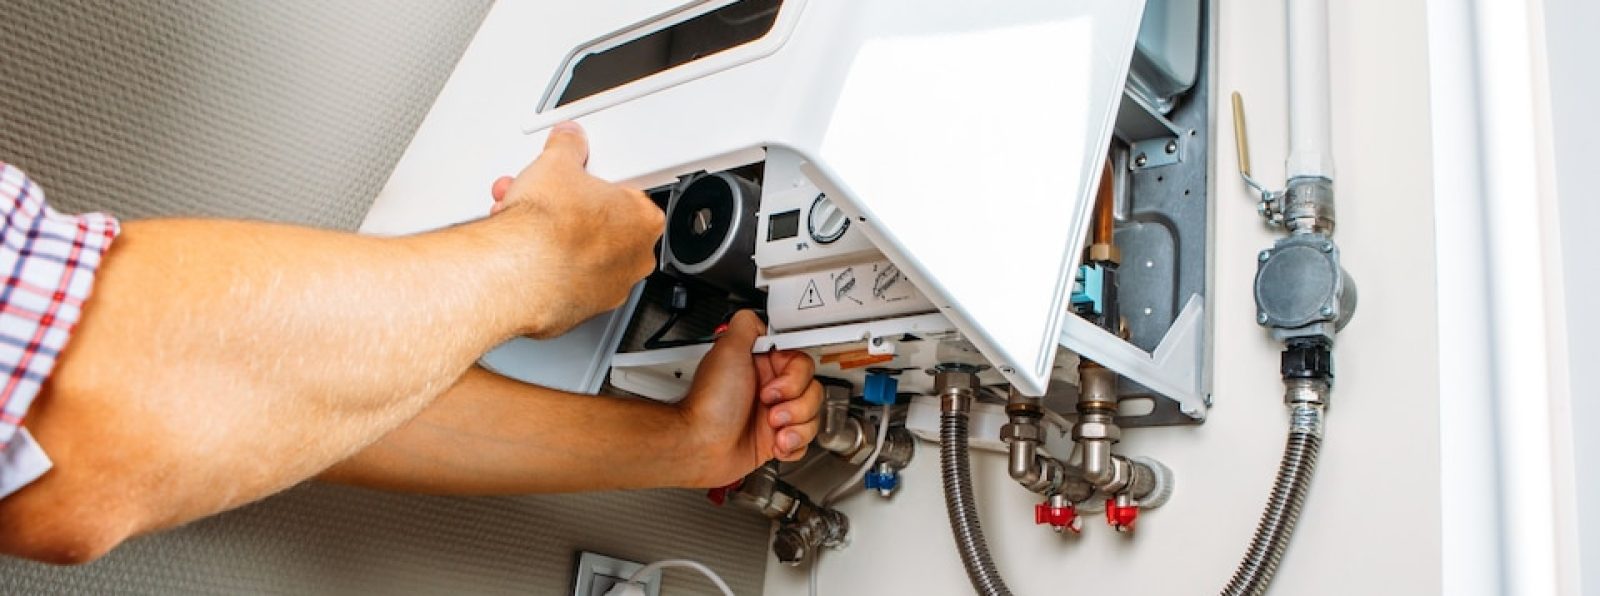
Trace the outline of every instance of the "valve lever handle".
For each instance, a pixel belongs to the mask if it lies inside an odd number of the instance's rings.
[[[1235,142],[1238,159],[1238,166],[1240,174],[1247,179],[1252,178],[1246,125],[1242,97],[1239,92],[1235,91],[1231,95]]]
[[[1251,188],[1261,194],[1263,211],[1263,215],[1270,215],[1271,207],[1270,203],[1275,193],[1271,192],[1253,177],[1249,153],[1248,139],[1242,97],[1239,92],[1234,91],[1231,96],[1233,115],[1234,133],[1239,173],[1244,182]]]

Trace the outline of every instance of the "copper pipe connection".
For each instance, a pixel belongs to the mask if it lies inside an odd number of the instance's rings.
[[[1115,197],[1114,188],[1114,171],[1112,163],[1109,158],[1104,163],[1096,200],[1092,244],[1114,244],[1114,201]]]
[[[1103,165],[1101,178],[1096,197],[1096,201],[1091,229],[1091,240],[1084,259],[1090,262],[1109,262],[1115,264],[1120,262],[1120,252],[1114,244],[1115,208],[1115,171],[1109,156]]]

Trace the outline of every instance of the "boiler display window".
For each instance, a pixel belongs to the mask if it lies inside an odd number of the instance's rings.
[[[769,220],[768,233],[768,241],[784,240],[798,236],[800,217],[800,210],[793,210],[772,215]]]

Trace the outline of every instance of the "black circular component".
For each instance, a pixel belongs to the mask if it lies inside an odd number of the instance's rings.
[[[807,217],[807,225],[809,234],[814,241],[820,244],[829,244],[836,241],[843,236],[850,226],[850,217],[841,210],[824,194],[818,194],[810,207]]]
[[[663,248],[664,270],[672,275],[748,297],[755,296],[760,292],[754,287],[756,272],[754,259],[756,226],[756,209],[759,204],[761,189],[759,184],[729,172],[694,175],[677,186],[669,203]]]
[[[716,254],[734,228],[736,213],[740,207],[734,190],[728,180],[720,176],[702,176],[690,183],[683,191],[673,208],[668,227],[668,243],[674,258],[681,264],[691,266],[702,263]]]

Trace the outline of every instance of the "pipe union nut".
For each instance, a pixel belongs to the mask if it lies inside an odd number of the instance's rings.
[[[1043,434],[1039,424],[1029,424],[1009,423],[1001,427],[1000,436],[1001,440],[1008,443],[1017,440],[1039,442],[1043,440]]]
[[[975,371],[943,369],[935,372],[935,386],[937,392],[942,393],[954,390],[964,390],[973,393],[979,386],[978,377]]]
[[[1120,441],[1121,429],[1115,423],[1091,422],[1080,422],[1074,426],[1072,434],[1073,439],[1103,440]]]
[[[1120,263],[1121,257],[1120,251],[1115,245],[1107,244],[1092,244],[1087,248],[1086,262],[1105,262]]]

